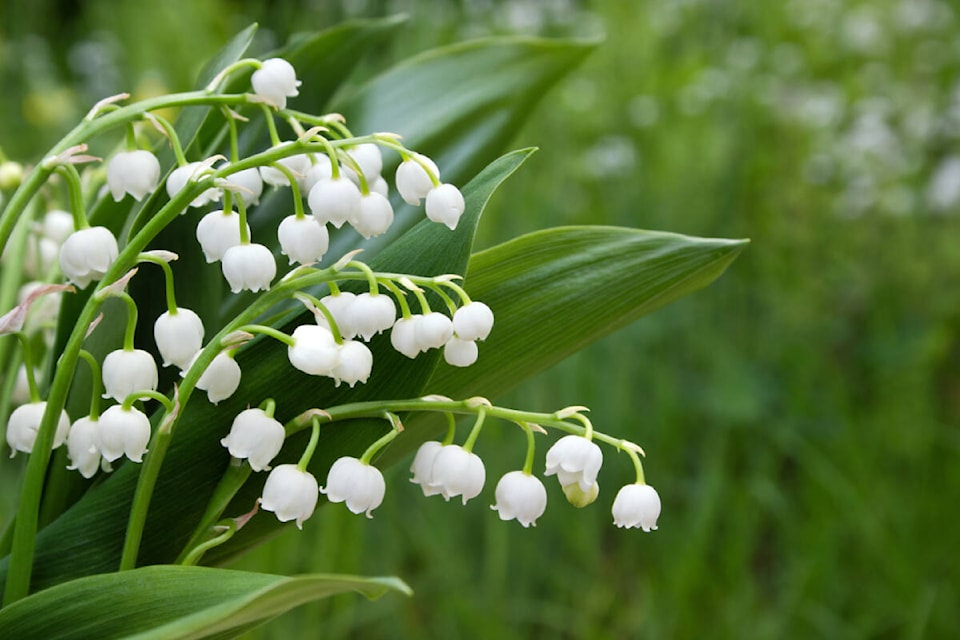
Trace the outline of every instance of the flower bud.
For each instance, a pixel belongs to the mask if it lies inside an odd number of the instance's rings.
[[[0,162],[0,190],[12,190],[17,188],[21,184],[24,175],[24,171],[23,167],[20,163],[11,161]]]
[[[368,518],[372,518],[371,511],[381,505],[385,492],[385,481],[380,470],[353,457],[341,457],[334,462],[329,471],[325,487],[321,487],[320,491],[325,494],[331,503],[345,502],[348,509],[355,514],[365,513]]]
[[[125,408],[121,405],[114,405],[107,409],[100,417],[99,432],[99,439],[101,455],[108,462],[112,462],[125,455],[129,459],[134,462],[141,462],[151,436],[149,419],[144,413],[135,408]]]
[[[373,336],[393,326],[396,319],[396,308],[391,297],[383,294],[362,293],[356,296],[347,311],[347,324],[353,328],[365,341],[369,341]]]
[[[284,464],[273,469],[267,478],[260,501],[261,509],[274,512],[280,522],[295,520],[298,528],[302,529],[302,523],[312,515],[319,497],[319,488],[316,480],[310,473],[300,470],[295,464]]]
[[[229,398],[238,389],[241,378],[241,369],[234,359],[226,353],[221,352],[215,357],[199,378],[196,384],[196,388],[207,392],[208,400],[215,405],[220,401]],[[180,373],[183,378],[196,359],[195,355],[188,367]]]
[[[602,464],[602,452],[596,444],[582,436],[568,435],[557,441],[548,451],[546,455],[546,468],[544,476],[556,475],[562,487],[576,482],[582,491],[589,492],[591,485],[595,484],[597,475]]]
[[[293,346],[288,347],[288,357],[292,366],[305,373],[312,375],[332,376],[335,368],[339,364],[340,352],[331,332],[326,327],[314,325],[301,325],[296,328],[292,335],[295,342]]]
[[[99,421],[88,416],[76,420],[70,428],[66,443],[71,464],[67,466],[67,470],[77,470],[85,478],[90,478],[96,473],[100,466],[101,457],[100,448]]]
[[[165,312],[156,319],[154,326],[154,335],[158,350],[163,360],[163,366],[174,365],[182,369],[187,367],[194,356],[202,348],[204,332],[202,321],[196,313],[187,308],[177,308],[176,313]]]
[[[408,318],[400,318],[394,325],[391,331],[391,344],[396,350],[407,357],[412,359],[417,357],[421,351],[417,337],[417,326],[424,316],[415,315]]]
[[[318,183],[323,180],[327,180],[332,178],[332,164],[328,155],[321,153],[316,154],[311,154],[312,163],[306,171],[303,179],[300,185],[303,192],[309,194],[310,190]]]
[[[657,520],[661,511],[661,502],[658,494],[654,488],[645,484],[637,483],[622,487],[615,498],[612,509],[615,526],[623,528],[640,528],[645,532],[657,529]]]
[[[263,61],[260,67],[251,76],[251,83],[254,93],[261,98],[281,109],[285,109],[287,97],[294,97],[299,95],[298,88],[302,83],[297,79],[295,70],[291,64],[282,58],[272,58]]]
[[[373,191],[361,197],[356,216],[349,221],[356,231],[366,239],[381,235],[387,231],[393,222],[394,214],[392,206],[387,198],[379,193]]]
[[[282,219],[278,228],[278,238],[282,254],[288,256],[290,264],[298,263],[307,264],[318,262],[328,250],[329,244],[329,234],[325,225],[318,223],[316,219],[311,217],[296,218],[295,214]]]
[[[269,464],[282,448],[285,436],[284,426],[261,409],[255,408],[243,411],[234,418],[229,435],[221,440],[221,444],[227,448],[232,457],[239,459],[247,459],[252,471],[269,470]]]
[[[418,206],[420,202],[434,186],[433,180],[418,160],[409,159],[402,162],[398,167],[396,173],[396,186],[403,200],[414,206]],[[439,171],[435,163],[429,158],[421,154],[413,154],[418,159],[430,169],[435,179],[439,180]]]
[[[245,289],[254,292],[269,289],[271,282],[276,274],[276,264],[272,252],[263,245],[252,243],[238,245],[228,248],[223,256],[221,263],[223,273],[230,286],[232,293],[238,293]]]
[[[445,345],[449,341],[453,334],[453,328],[452,321],[445,315],[439,312],[432,312],[422,315],[416,326],[416,338],[420,351],[426,351],[433,348],[439,348]]]
[[[138,349],[127,350],[121,349],[109,352],[102,363],[102,378],[105,391],[102,397],[112,398],[121,403],[132,393],[145,390],[156,391],[158,384],[158,372],[156,364],[151,354],[146,351]]]
[[[347,152],[358,164],[362,173],[368,181],[372,181],[374,177],[379,176],[382,170],[382,156],[379,145],[375,143],[364,143],[351,148]]]
[[[477,455],[467,451],[458,445],[446,445],[437,453],[432,466],[428,483],[432,489],[437,490],[447,501],[452,497],[461,496],[463,504],[478,495],[482,489],[485,481],[485,469],[482,461]]]
[[[308,204],[313,214],[320,223],[329,223],[338,228],[348,221],[357,219],[360,213],[361,193],[357,186],[348,179],[343,177],[320,181],[311,188],[308,197]]]
[[[432,221],[444,224],[453,231],[456,227],[465,209],[465,201],[460,191],[452,184],[443,184],[427,192],[425,209],[427,217]]]
[[[11,451],[11,458],[18,451],[28,453],[32,452],[40,424],[47,405],[47,402],[32,402],[18,407],[11,413],[7,423],[6,438]],[[65,411],[61,411],[57,425],[52,448],[57,448],[66,440],[70,426],[69,418]]]
[[[484,340],[490,334],[494,321],[494,316],[492,311],[484,302],[474,301],[459,308],[454,314],[452,320],[455,335],[462,340]]]
[[[522,471],[513,471],[504,475],[498,483],[495,492],[496,502],[491,508],[497,511],[501,520],[515,519],[525,527],[536,526],[536,520],[544,513],[547,502],[547,496],[545,487],[539,479]]]
[[[115,201],[119,202],[128,193],[139,202],[146,195],[153,192],[158,186],[160,175],[160,168],[159,161],[151,152],[144,150],[118,152],[109,162],[106,171],[107,185]]]
[[[442,489],[430,485],[429,482],[434,461],[443,447],[442,443],[435,441],[426,441],[419,448],[410,469],[413,475],[410,481],[415,484],[420,485],[425,496],[435,495],[440,493]]]
[[[467,367],[475,363],[478,358],[478,348],[475,342],[452,337],[444,346],[444,358],[447,363],[453,366],[462,367]]]
[[[228,249],[240,244],[240,215],[233,211],[226,212],[219,210],[206,214],[197,225],[196,234],[197,239],[205,256],[207,263],[212,263],[222,259]],[[250,228],[247,224],[247,235],[250,236]]]
[[[353,292],[343,291],[336,294],[330,294],[319,300],[333,317],[343,339],[353,338],[357,332],[352,323],[352,315],[350,310],[357,296]],[[318,325],[329,329],[329,324],[324,314],[320,313],[315,316]]]
[[[561,487],[569,504],[578,508],[582,508],[591,504],[595,501],[599,494],[599,483],[595,482],[585,491],[581,489],[577,481]]]
[[[358,382],[366,382],[372,370],[373,356],[368,347],[361,342],[346,339],[338,348],[338,362],[331,373],[337,385],[345,381],[351,388]]]
[[[117,240],[107,228],[98,226],[79,230],[71,234],[60,247],[59,260],[61,270],[68,279],[82,289],[94,280],[100,280],[119,255]]]

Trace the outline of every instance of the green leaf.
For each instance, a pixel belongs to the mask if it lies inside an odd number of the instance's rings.
[[[479,361],[468,368],[456,368],[440,362],[426,391],[458,398],[481,395],[493,398],[623,326],[687,294],[701,288],[718,278],[745,247],[748,241],[691,237],[672,233],[595,226],[591,227],[562,227],[535,232],[473,255],[464,284],[471,297],[489,304],[495,315],[495,325],[489,338],[481,344]],[[407,437],[398,439],[382,458],[387,463],[401,457],[443,427],[441,422],[423,415],[405,422]]]
[[[0,638],[49,638],[85,640],[89,638],[190,639],[232,637],[302,604],[353,590],[373,600],[391,590],[411,595],[410,587],[397,578],[372,578],[320,574],[291,577],[199,567],[153,566],[120,573],[96,575],[68,582],[17,602],[0,611]]]

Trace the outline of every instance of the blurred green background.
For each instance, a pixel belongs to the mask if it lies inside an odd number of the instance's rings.
[[[550,505],[534,530],[501,522],[487,508],[495,479],[522,460],[522,435],[487,428],[477,450],[487,463],[489,490],[467,506],[423,498],[402,465],[388,472],[388,496],[372,521],[325,507],[299,532],[291,529],[235,566],[281,573],[321,571],[402,575],[416,590],[412,601],[393,595],[372,604],[350,595],[304,607],[251,634],[250,638],[700,638],[941,638],[955,635],[960,612],[960,339],[960,11],[940,0],[634,1],[280,1],[5,2],[0,13],[0,143],[9,156],[34,161],[98,98],[129,89],[140,95],[190,87],[200,64],[239,28],[258,20],[262,47],[281,42],[294,30],[328,26],[349,17],[409,13],[412,19],[393,41],[362,66],[357,79],[431,46],[494,33],[606,37],[603,45],[543,102],[515,144],[542,149],[496,196],[481,225],[481,248],[541,227],[563,224],[616,224],[702,235],[752,238],[753,243],[716,284],[602,341],[499,401],[537,410],[587,403],[598,429],[636,439],[647,451],[647,477],[664,499],[659,532],[648,534],[614,528],[607,508],[618,486],[632,480],[628,459],[607,455],[599,502],[582,512],[567,505],[556,483],[548,483]],[[7,512],[16,483],[6,481],[2,505]]]

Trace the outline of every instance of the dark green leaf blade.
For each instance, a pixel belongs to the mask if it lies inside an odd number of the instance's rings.
[[[367,578],[354,576],[321,574],[290,577],[200,567],[154,566],[121,573],[103,574],[71,581],[32,596],[0,610],[0,638],[52,638],[84,640],[88,638],[193,638],[226,637],[265,622],[301,604],[344,592],[355,591],[373,599],[391,590],[410,595],[410,588],[398,578]]]

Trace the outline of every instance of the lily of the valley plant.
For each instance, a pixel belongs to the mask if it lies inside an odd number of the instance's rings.
[[[43,636],[45,629],[81,629],[89,637],[144,631],[182,635],[241,631],[282,612],[269,602],[271,589],[302,589],[303,600],[345,590],[407,589],[398,579],[319,576],[284,578],[211,569],[283,526],[303,527],[323,499],[370,519],[391,493],[380,467],[403,458],[425,496],[488,503],[498,517],[530,528],[559,495],[579,508],[604,500],[614,526],[656,530],[661,498],[644,477],[638,424],[595,429],[584,406],[507,408],[487,399],[612,329],[717,277],[741,249],[741,243],[611,228],[563,228],[542,232],[469,256],[473,234],[489,195],[530,155],[530,149],[496,157],[539,93],[586,53],[585,45],[506,39],[454,47],[388,72],[331,110],[327,101],[364,47],[389,33],[396,21],[352,23],[266,56],[244,57],[253,29],[240,33],[208,67],[200,89],[133,102],[126,94],[105,98],[46,155],[27,167],[6,160],[0,239],[4,252],[0,296],[0,419],[12,457],[28,456],[18,510],[0,542],[0,636]],[[517,427],[516,469],[488,484],[483,460],[473,450],[484,429]],[[520,88],[482,75],[492,55],[525,59],[529,74]],[[635,469],[635,481],[611,495],[598,489],[606,452]],[[132,621],[123,615],[130,590],[160,590],[167,604]],[[432,97],[462,91],[464,82],[489,82],[495,89],[462,106]],[[116,594],[109,613],[50,605],[85,598]],[[190,598],[199,589],[224,595],[215,604]],[[463,76],[443,75],[443,62],[457,61]],[[615,295],[621,303],[603,308],[594,302]],[[542,477],[558,479],[560,491],[547,490]]]

